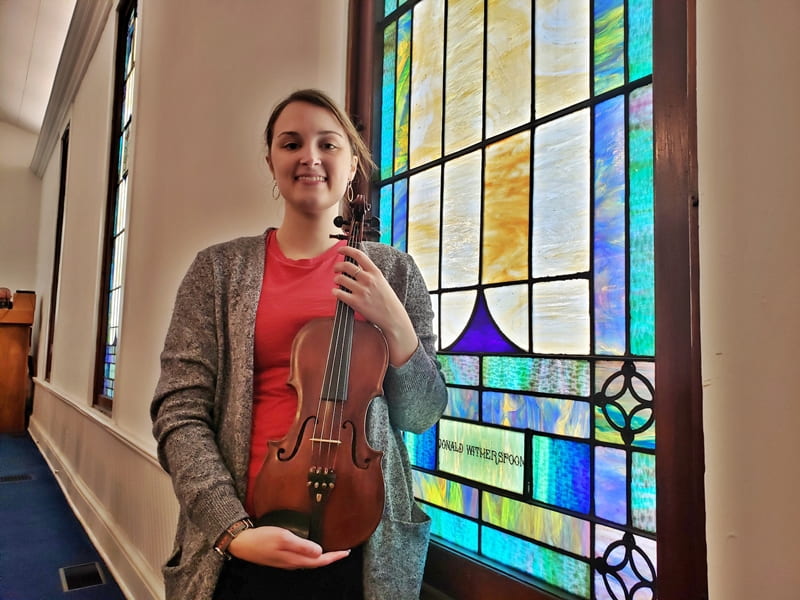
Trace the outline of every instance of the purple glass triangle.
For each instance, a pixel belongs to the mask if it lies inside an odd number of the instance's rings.
[[[483,292],[479,291],[476,301],[476,305],[467,327],[455,342],[446,350],[452,352],[513,353],[522,351],[515,345],[500,331],[489,312]]]

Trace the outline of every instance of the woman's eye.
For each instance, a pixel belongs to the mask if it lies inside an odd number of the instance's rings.
[[[288,142],[283,145],[283,149],[284,148],[288,150],[295,150],[299,148],[299,144],[295,142]]]
[[[330,142],[326,142],[322,144],[323,148],[327,150],[334,150],[338,148],[337,144]]]

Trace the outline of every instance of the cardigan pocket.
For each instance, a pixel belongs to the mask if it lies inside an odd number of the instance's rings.
[[[218,576],[224,562],[224,558],[202,546],[189,553],[188,548],[177,545],[162,569],[165,586],[165,596],[167,600],[211,600]]]
[[[365,600],[384,600],[389,597],[395,600],[415,600],[419,597],[430,534],[431,520],[417,505],[413,503],[409,520],[400,520],[389,517],[384,519],[367,544],[364,570]]]

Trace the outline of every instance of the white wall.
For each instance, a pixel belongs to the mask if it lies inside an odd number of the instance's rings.
[[[36,253],[39,222],[39,200],[41,192],[41,181],[30,171],[29,166],[37,140],[37,135],[0,120],[0,287],[7,287],[13,292],[20,289],[36,291]]]
[[[800,4],[795,0],[776,0],[766,3],[753,0],[704,0],[697,3],[699,176],[700,180],[701,330],[706,458],[707,536],[710,599],[715,600],[795,600],[800,594],[800,519],[797,512],[800,484],[797,443],[800,420],[797,359],[800,354],[800,167]]]
[[[147,405],[157,378],[158,359],[178,282],[197,251],[216,241],[262,232],[268,225],[276,225],[278,205],[271,197],[271,180],[264,159],[262,135],[271,107],[297,87],[322,87],[341,101],[344,97],[347,17],[346,0],[326,1],[219,2],[208,0],[194,3],[191,12],[177,2],[144,2],[141,11],[141,36],[132,191],[123,321],[126,327],[121,338],[115,418],[120,427],[149,447],[152,443]]]
[[[140,0],[136,98],[132,147],[125,291],[114,409],[110,418],[91,408],[102,224],[105,210],[113,55],[116,11],[112,11],[64,124],[70,123],[70,144],[61,271],[51,381],[37,380],[31,431],[58,474],[73,507],[130,598],[161,598],[160,566],[171,548],[177,508],[168,478],[156,463],[148,409],[159,371],[158,360],[178,283],[196,252],[209,244],[236,236],[258,233],[278,222],[279,205],[271,199],[271,181],[264,159],[262,133],[272,106],[297,87],[320,87],[342,102],[344,98],[348,0],[195,1],[189,12],[184,3]],[[57,146],[43,177],[36,281],[48,306],[55,229],[60,153]],[[44,330],[39,347],[39,374],[44,374]]]

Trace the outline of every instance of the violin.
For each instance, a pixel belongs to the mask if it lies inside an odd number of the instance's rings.
[[[385,495],[381,462],[383,453],[372,448],[366,438],[366,415],[372,399],[383,393],[382,384],[388,364],[388,345],[380,329],[373,324],[355,319],[353,309],[338,299],[335,316],[313,319],[303,326],[294,338],[291,351],[289,384],[297,391],[298,409],[295,421],[283,440],[269,441],[265,460],[256,478],[253,501],[257,526],[279,526],[320,544],[325,552],[353,548],[365,542],[378,526],[383,513]],[[348,240],[348,246],[358,247],[364,238],[366,226],[376,220],[367,217],[368,207],[360,194],[350,205],[350,220],[336,217],[335,224],[348,234],[331,236]]]

